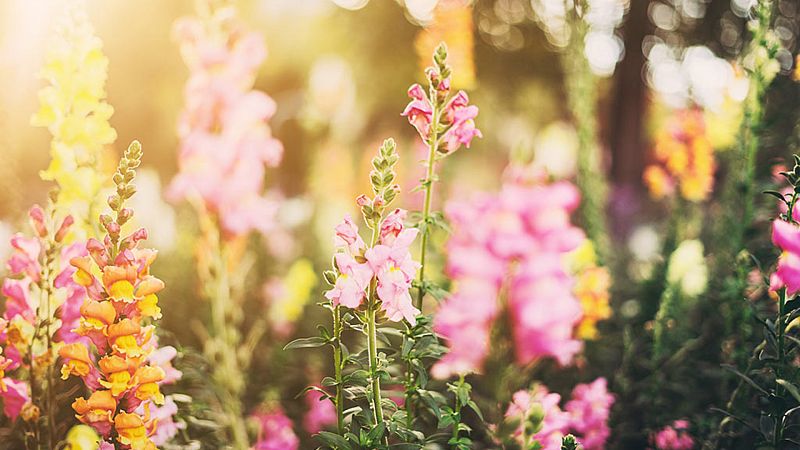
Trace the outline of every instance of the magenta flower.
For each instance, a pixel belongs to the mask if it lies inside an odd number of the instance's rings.
[[[305,398],[307,410],[303,420],[304,429],[310,434],[315,434],[329,426],[337,423],[337,414],[333,403],[327,398],[323,399],[323,393],[312,389],[307,391]]]
[[[770,283],[770,289],[774,291],[783,287],[787,287],[787,296],[794,296],[800,289],[800,226],[781,220],[775,220],[773,223],[772,242],[783,251],[778,261],[776,272],[771,276]]]
[[[692,450],[694,447],[694,440],[688,432],[689,424],[687,420],[676,420],[671,426],[667,426],[651,436],[651,440],[656,450]]]
[[[579,384],[572,390],[572,399],[566,403],[565,408],[570,415],[570,432],[578,436],[585,450],[603,450],[610,434],[610,430],[607,423],[610,413],[610,409],[614,402],[614,396],[608,392],[606,378],[599,378],[588,384]]]
[[[517,363],[524,365],[543,357],[553,357],[562,365],[569,364],[582,347],[581,341],[574,336],[575,327],[582,317],[581,304],[572,294],[573,280],[564,263],[565,255],[579,246],[585,238],[581,230],[570,223],[570,215],[577,206],[579,197],[576,187],[566,182],[547,184],[541,179],[510,177],[498,194],[481,194],[470,202],[450,202],[446,207],[446,213],[454,230],[447,245],[448,255],[446,271],[454,282],[455,292],[442,303],[434,321],[434,330],[443,337],[449,348],[449,353],[433,367],[433,375],[439,379],[480,370],[489,351],[488,338],[499,309],[498,298],[503,286],[507,286],[508,308]]]
[[[24,381],[16,380],[7,377],[0,380],[0,385],[4,385],[5,389],[0,389],[0,397],[3,401],[3,414],[13,421],[18,417],[22,409],[30,400],[30,392],[29,385]]]
[[[58,336],[63,343],[84,342],[88,343],[88,339],[73,332],[72,330],[77,328],[80,320],[80,308],[86,298],[86,292],[85,288],[74,281],[73,276],[76,270],[69,262],[72,258],[86,256],[87,254],[85,242],[77,242],[63,248],[61,252],[61,271],[56,277],[54,281],[54,287],[58,289],[63,289],[66,295],[65,300],[61,307],[61,320],[62,324],[58,331]]]
[[[299,449],[299,440],[293,430],[293,424],[280,407],[276,407],[270,410],[262,411],[255,413],[252,417],[256,419],[259,425],[258,438],[252,450],[295,450]]]
[[[522,423],[515,432],[514,436],[521,440],[525,421],[534,405],[539,405],[544,413],[541,429],[531,436],[531,442],[538,441],[542,446],[542,450],[559,450],[561,446],[561,440],[564,435],[569,423],[569,414],[561,410],[559,403],[561,399],[560,394],[550,393],[543,385],[538,385],[531,391],[519,391],[513,394],[512,401],[504,416],[520,419]]]
[[[466,374],[479,369],[490,349],[490,336],[491,326],[498,312],[497,298],[498,288],[494,283],[484,281],[477,278],[468,278],[459,282],[458,289],[441,306],[435,317],[436,332],[447,339],[449,350],[432,368],[432,375],[436,378],[443,379],[455,374]]]

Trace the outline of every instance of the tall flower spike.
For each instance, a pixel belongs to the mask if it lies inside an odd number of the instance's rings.
[[[164,286],[163,282],[149,273],[156,254],[154,250],[140,248],[139,243],[147,236],[143,228],[122,238],[122,229],[134,213],[124,205],[135,194],[135,170],[141,163],[142,149],[138,141],[133,141],[125,152],[113,177],[116,190],[107,200],[112,213],[101,215],[99,221],[106,233],[102,243],[91,239],[86,247],[91,256],[73,258],[72,263],[76,270],[76,280],[86,287],[88,297],[81,309],[81,325],[75,330],[79,335],[90,337],[94,345],[94,359],[75,346],[65,346],[59,353],[64,361],[63,376],[77,375],[81,377],[91,393],[88,399],[81,397],[74,402],[73,407],[79,420],[95,429],[105,443],[126,448],[148,450],[157,448],[150,438],[157,432],[158,424],[149,414],[151,405],[162,405],[165,399],[158,386],[167,376],[163,368],[153,364],[149,356],[155,347],[153,339],[154,327],[151,323],[157,318],[157,294]]]
[[[69,4],[57,30],[57,34],[48,46],[44,66],[39,76],[50,83],[39,91],[40,109],[32,116],[31,123],[35,126],[47,127],[53,137],[51,144],[51,162],[47,169],[41,172],[41,178],[55,182],[59,189],[57,203],[66,212],[75,216],[80,228],[85,228],[84,233],[92,230],[86,226],[98,207],[97,198],[108,178],[99,170],[104,149],[116,140],[117,134],[108,121],[114,110],[105,100],[106,95],[105,86],[107,74],[108,60],[102,52],[102,41],[95,35],[86,13],[73,2]]]
[[[233,7],[225,6],[212,11],[206,21],[196,18],[181,18],[174,25],[174,35],[180,46],[182,57],[191,71],[185,90],[185,107],[179,120],[178,133],[180,138],[179,171],[169,188],[169,195],[174,200],[199,200],[204,208],[216,216],[228,236],[240,236],[254,230],[266,233],[273,229],[277,203],[263,192],[265,168],[278,166],[283,150],[282,144],[273,137],[268,122],[276,111],[276,103],[265,93],[252,89],[259,67],[267,55],[262,35],[246,29]]]
[[[500,312],[499,293],[505,289],[508,293],[508,306],[517,364],[524,365],[543,357],[554,357],[562,366],[570,363],[583,344],[573,336],[582,316],[581,306],[573,291],[573,280],[565,264],[565,256],[579,246],[585,238],[582,230],[570,224],[570,215],[580,202],[576,187],[567,182],[547,183],[542,180],[532,182],[522,179],[511,179],[506,182],[499,194],[485,194],[467,202],[452,202],[447,205],[446,212],[454,230],[448,243],[447,271],[456,286],[455,291],[441,303],[434,320],[434,330],[443,337],[450,351],[433,366],[432,375],[441,378],[482,371],[484,361],[490,350],[490,331]],[[545,309],[549,312],[545,316],[540,312]]]

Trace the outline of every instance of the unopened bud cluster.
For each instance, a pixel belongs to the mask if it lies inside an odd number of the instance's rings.
[[[390,138],[385,140],[379,150],[379,154],[373,158],[372,163],[373,169],[370,173],[370,178],[372,189],[375,196],[371,199],[363,194],[356,199],[357,204],[361,207],[362,213],[367,224],[376,224],[381,218],[385,209],[396,197],[400,190],[399,184],[394,183],[396,175],[394,171],[394,168],[399,158],[396,151],[396,145],[393,139]]]

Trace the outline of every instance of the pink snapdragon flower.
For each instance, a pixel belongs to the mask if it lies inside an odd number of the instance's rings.
[[[566,403],[564,411],[560,406],[561,397],[557,394],[548,392],[546,387],[538,385],[531,390],[526,390],[515,392],[505,415],[523,421],[513,435],[520,439],[525,422],[535,406],[540,407],[544,415],[541,429],[531,437],[543,446],[543,450],[559,450],[561,446],[561,438],[568,433],[575,435],[585,450],[603,450],[610,433],[607,422],[615,398],[607,390],[607,381],[603,378],[598,378],[593,383],[577,385],[572,392],[572,398]]]
[[[307,411],[303,419],[303,428],[310,434],[315,434],[329,426],[337,423],[337,416],[335,408],[332,402],[328,399],[323,399],[323,394],[316,390],[308,390],[305,396],[305,400]]]
[[[581,230],[570,223],[570,216],[580,201],[577,189],[568,182],[547,183],[540,177],[510,176],[498,194],[480,194],[470,202],[450,202],[446,207],[446,213],[454,231],[447,245],[448,255],[446,271],[454,282],[454,292],[442,303],[434,321],[434,330],[444,338],[450,352],[433,366],[433,375],[438,378],[480,371],[489,352],[488,340],[492,326],[499,312],[499,294],[506,287],[517,363],[524,365],[543,357],[553,357],[562,365],[569,364],[582,347],[582,342],[574,336],[575,326],[582,318],[582,308],[573,293],[573,278],[565,264],[565,256],[580,245],[585,238]]]
[[[560,394],[550,393],[543,385],[538,385],[531,391],[523,390],[513,394],[511,403],[505,414],[506,418],[515,418],[521,421],[520,425],[514,433],[514,437],[521,440],[523,433],[523,429],[532,409],[536,406],[540,407],[544,415],[542,421],[540,430],[530,437],[532,442],[537,440],[542,446],[542,450],[560,450],[561,442],[569,423],[569,414],[563,411],[559,405],[561,398]]]
[[[782,250],[775,273],[770,277],[770,289],[775,291],[783,287],[787,288],[787,296],[794,296],[800,289],[800,226],[778,219],[773,222],[772,242]]]
[[[366,295],[366,291],[372,279],[376,277],[376,293],[389,320],[396,321],[407,320],[412,325],[416,323],[415,317],[421,312],[413,304],[409,291],[420,264],[411,258],[410,247],[419,232],[417,228],[406,229],[403,222],[408,213],[404,210],[396,209],[387,215],[379,226],[378,244],[371,248],[367,248],[351,218],[347,216],[335,229],[334,243],[342,251],[333,256],[339,274],[333,287],[324,294],[335,305],[340,304],[347,307],[356,308],[360,306]],[[367,261],[361,264],[358,259]]]
[[[365,256],[367,263],[377,278],[377,294],[382,303],[382,309],[386,312],[389,319],[395,321],[407,320],[413,326],[416,322],[415,317],[421,312],[413,306],[409,290],[417,271],[420,267],[419,263],[412,259],[409,248],[419,233],[418,228],[403,229],[402,222],[390,214],[381,226],[381,243],[366,251]],[[383,226],[387,220],[391,222],[388,227]],[[399,226],[400,231],[395,233],[394,229]],[[385,228],[391,230],[384,233]]]
[[[608,392],[606,378],[599,378],[588,384],[579,384],[572,391],[571,400],[566,403],[565,408],[570,415],[569,431],[580,437],[580,441],[585,450],[603,450],[610,433],[607,421],[610,415],[610,409],[615,400],[613,395]]]
[[[363,253],[364,249],[366,246],[358,231],[358,228],[353,221],[350,215],[346,215],[342,222],[335,227],[334,246],[339,247],[346,248],[351,255],[357,255]]]
[[[280,407],[274,407],[274,408],[257,412],[252,417],[256,419],[259,425],[257,441],[252,448],[254,450],[299,450],[299,439],[293,431],[293,424]]]
[[[447,103],[442,110],[440,122],[447,129],[441,138],[443,145],[438,148],[441,153],[452,153],[462,146],[469,148],[472,140],[476,137],[482,137],[481,133],[475,126],[474,120],[477,116],[479,111],[478,107],[474,105],[469,105],[468,95],[463,91],[458,91]],[[408,91],[408,95],[412,99],[400,115],[407,117],[410,124],[414,127],[425,142],[429,142],[431,138],[431,131],[434,112],[434,105],[425,90],[418,84],[413,84]],[[445,78],[439,85],[437,95],[445,99],[450,91],[450,83],[449,78]]]
[[[184,18],[175,23],[174,33],[191,74],[185,89],[186,104],[179,120],[178,133],[180,138],[179,171],[168,190],[169,197],[174,201],[189,199],[201,200],[206,209],[217,216],[226,234],[236,236],[255,230],[266,233],[274,228],[277,211],[277,199],[263,193],[265,168],[278,166],[283,150],[281,143],[273,137],[268,124],[276,109],[275,102],[266,94],[252,89],[259,67],[267,55],[262,38],[258,33],[247,31],[230,8],[223,8],[215,12],[209,24],[193,18]]]
[[[0,380],[5,389],[0,389],[0,398],[3,402],[3,414],[13,421],[17,418],[26,404],[30,402],[30,389],[27,382],[6,377]]]
[[[373,276],[373,272],[367,264],[357,262],[354,257],[346,253],[337,253],[334,258],[339,271],[339,275],[333,288],[329,290],[325,293],[325,297],[332,301],[334,305],[342,305],[351,308],[358,308],[365,297],[365,292]]]
[[[433,107],[424,90],[420,85],[415,83],[408,90],[408,96],[412,99],[406,107],[401,115],[407,117],[409,121],[415,128],[423,139],[427,140],[429,136],[433,112]]]
[[[88,343],[88,339],[71,331],[77,328],[81,317],[80,308],[87,296],[85,288],[77,283],[73,278],[76,269],[68,263],[72,258],[85,256],[88,254],[85,242],[76,242],[62,249],[60,258],[62,271],[56,276],[53,287],[63,290],[65,294],[65,300],[61,307],[61,320],[62,324],[57,334],[61,341],[67,344],[75,342],[83,342]]]
[[[675,420],[671,426],[666,426],[651,437],[652,442],[656,450],[692,450],[694,447],[694,440],[688,432],[689,424],[687,420]]]

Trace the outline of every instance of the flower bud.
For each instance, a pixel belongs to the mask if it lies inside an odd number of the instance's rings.
[[[72,215],[67,215],[62,222],[60,226],[55,235],[55,241],[60,243],[69,231],[70,227],[74,224],[74,219]]]
[[[356,200],[356,204],[361,207],[362,207],[366,206],[370,204],[370,200],[369,199],[366,195],[362,194],[358,196]]]
[[[38,205],[34,205],[29,212],[29,216],[31,220],[32,225],[35,231],[39,237],[43,238],[47,236],[47,229],[45,223],[44,224],[45,217],[43,209]]]

